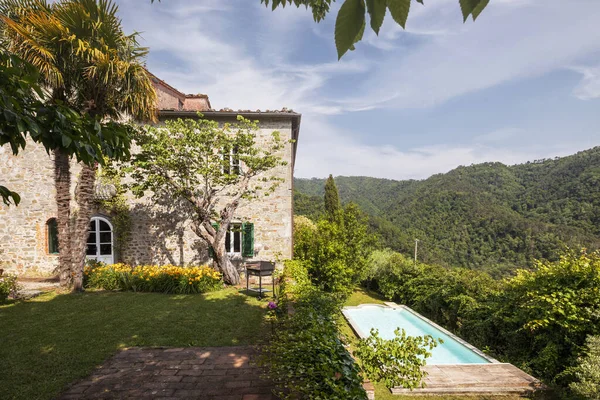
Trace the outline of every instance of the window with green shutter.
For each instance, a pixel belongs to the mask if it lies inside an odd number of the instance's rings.
[[[212,260],[213,259],[215,255],[214,249],[213,249],[212,245],[209,244],[208,246],[208,250],[209,256]],[[216,230],[220,229],[219,228],[219,224],[215,222],[216,223],[212,223],[213,228]]]
[[[59,252],[58,233],[57,222],[56,218],[51,218],[46,222],[47,228],[47,238],[48,254],[58,254]]]
[[[242,223],[242,257],[254,257],[254,224],[249,222]]]

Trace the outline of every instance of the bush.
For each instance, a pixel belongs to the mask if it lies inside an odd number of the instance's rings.
[[[107,265],[97,263],[85,267],[84,274],[86,287],[108,290],[136,291],[141,292],[156,292],[182,294],[202,293],[222,288],[221,274],[208,266],[181,267],[172,265],[160,266],[138,266],[134,267],[124,264],[117,264]]]
[[[306,268],[299,261],[287,262],[284,272],[281,292],[283,305],[293,304],[294,311],[291,315],[284,313],[277,322],[277,330],[264,350],[262,362],[268,369],[268,375],[278,386],[278,395],[283,398],[338,399],[366,399],[359,368],[341,340],[336,322],[341,305],[339,296],[324,292],[312,285]]]
[[[586,343],[587,350],[586,354],[579,358],[577,366],[572,369],[577,381],[570,384],[570,389],[577,395],[585,399],[594,400],[600,400],[600,336],[588,336]]]
[[[566,252],[555,262],[537,262],[533,270],[519,270],[516,276],[505,281],[501,291],[483,304],[479,313],[472,318],[476,323],[483,326],[487,335],[484,339],[486,343],[512,362],[531,371],[534,375],[565,388],[571,381],[565,370],[577,364],[577,357],[588,336],[600,334],[600,252],[588,253]]]
[[[497,291],[499,284],[486,273],[462,268],[446,268],[419,263],[415,265],[414,261],[392,250],[387,249],[373,252],[369,260],[368,283],[386,298],[407,305],[450,329],[460,329],[468,315],[478,306],[480,301]]]
[[[388,340],[380,338],[377,330],[372,329],[370,336],[359,340],[354,354],[358,358],[365,373],[372,381],[385,383],[386,387],[391,388],[400,386],[411,389],[424,386],[423,378],[428,374],[421,368],[426,365],[426,359],[431,356],[430,350],[436,347],[438,342],[442,343],[442,339],[436,340],[430,335],[413,337],[407,335],[404,329],[397,328],[395,332],[395,338]]]
[[[349,204],[339,212],[339,218],[331,219],[322,218],[316,225],[306,218],[296,218],[294,226],[294,242],[295,258],[303,262],[313,283],[326,292],[337,293],[346,296],[352,293],[356,284],[364,279],[366,272],[366,267],[372,239],[367,233],[367,224],[365,218],[356,205]]]
[[[17,283],[17,277],[13,275],[0,275],[0,303],[5,302],[9,295],[16,296],[19,287]]]

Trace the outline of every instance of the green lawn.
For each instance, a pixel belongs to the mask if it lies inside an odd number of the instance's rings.
[[[375,400],[415,400],[424,399],[447,400],[516,400],[523,398],[516,396],[430,396],[422,397],[393,395],[383,384],[375,384]],[[376,304],[382,304],[386,300],[377,294],[363,289],[357,289],[346,302],[346,306],[354,306],[367,303]],[[342,333],[348,337],[356,337],[352,329],[343,317],[340,322],[340,329]]]
[[[227,289],[204,295],[169,295],[153,293],[89,292],[81,294],[46,294],[28,301],[20,301],[0,307],[0,399],[47,399],[55,397],[70,383],[86,376],[97,366],[121,348],[135,346],[219,346],[257,344],[265,330],[264,317],[266,303],[240,293],[235,289]]]

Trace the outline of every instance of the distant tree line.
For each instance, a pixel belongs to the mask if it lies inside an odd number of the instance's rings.
[[[419,239],[419,260],[428,263],[485,270],[496,276],[502,276],[517,268],[525,268],[536,259],[555,261],[566,247],[596,249],[600,248],[600,146],[571,156],[510,166],[499,163],[487,163],[458,168],[445,174],[437,174],[425,180],[398,181],[365,177],[337,177],[336,181],[343,204],[354,202],[368,215],[370,232],[378,236],[380,245],[404,253],[412,253],[415,239]],[[325,211],[324,196],[324,179],[295,179],[295,213],[317,220]]]

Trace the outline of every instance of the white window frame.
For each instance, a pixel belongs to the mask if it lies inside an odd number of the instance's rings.
[[[88,243],[86,238],[86,259],[92,259],[104,262],[108,264],[113,264],[115,260],[114,232],[114,228],[111,222],[107,218],[100,216],[95,216],[90,219],[90,222],[94,222],[95,226],[95,233],[96,239],[95,243],[96,249],[96,255],[87,255],[87,245]],[[110,235],[111,255],[100,255],[101,251],[100,248],[101,244],[110,244],[107,242],[100,242],[100,233],[105,233],[108,231],[101,231],[99,228],[99,222],[101,221],[107,223],[110,228]],[[87,232],[88,236],[91,231],[88,230]]]
[[[221,153],[221,157],[223,161],[227,156],[229,159],[229,174],[234,175],[241,175],[242,172],[241,167],[241,163],[235,145],[226,154],[223,150]],[[221,169],[221,172],[224,173],[226,168],[224,164]],[[237,169],[237,174],[232,172]]]
[[[242,223],[240,222],[232,222],[229,226],[226,236],[225,241],[226,239],[225,247],[226,245],[226,251],[228,255],[239,255],[241,256],[243,244],[243,240]],[[239,251],[233,251],[235,247],[235,236],[239,234]],[[229,235],[229,251],[227,251],[227,235]],[[235,232],[232,232],[232,228],[237,228]]]

